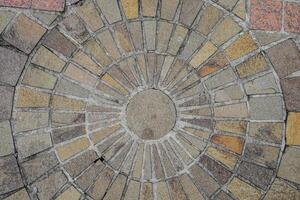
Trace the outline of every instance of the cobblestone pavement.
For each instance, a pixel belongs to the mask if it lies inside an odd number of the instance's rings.
[[[226,200],[236,199],[245,200],[300,200],[300,194],[300,18],[300,5],[295,1],[263,0],[84,0],[52,0],[46,1],[26,0],[0,1],[0,61],[0,199],[15,200],[77,200],[108,199],[113,200],[158,199],[199,200],[203,199]]]

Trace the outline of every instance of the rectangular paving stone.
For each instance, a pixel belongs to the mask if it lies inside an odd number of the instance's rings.
[[[77,5],[79,6],[75,8],[75,10],[85,23],[87,24],[88,28],[94,32],[103,27],[104,25],[104,24],[93,2],[94,1],[89,0],[87,2],[86,0],[83,4]]]
[[[50,70],[56,71],[57,72],[61,72],[66,63],[60,58],[56,55],[50,51],[50,50],[43,46],[41,46],[35,54],[31,62],[34,64],[41,66]]]
[[[164,141],[164,144],[166,148],[166,150],[173,165],[176,170],[176,171],[180,171],[183,170],[184,167],[182,162],[181,161],[175,153],[170,144],[168,141]]]
[[[117,59],[121,56],[117,46],[114,39],[111,34],[109,30],[105,30],[97,35],[97,37],[104,46],[109,54],[115,59]]]
[[[83,98],[87,98],[89,95],[89,91],[88,91],[79,85],[65,79],[61,79],[57,84],[56,88],[56,92],[58,93],[71,95],[74,96]]]
[[[271,182],[274,172],[273,170],[267,168],[261,167],[261,166],[246,162],[242,162],[239,167],[238,170],[238,174],[241,176],[245,178],[255,185],[264,190],[266,190],[268,186]]]
[[[179,178],[184,191],[185,191],[186,195],[187,195],[188,199],[193,199],[204,200],[204,199],[203,195],[202,195],[194,184],[192,180],[188,175],[184,174],[185,175],[180,176],[180,178]]]
[[[85,114],[83,113],[67,113],[57,112],[53,112],[51,116],[51,119],[52,127],[56,127],[75,124],[80,124],[85,122]]]
[[[61,143],[65,141],[67,141],[80,136],[86,134],[85,126],[77,126],[73,127],[65,127],[61,129],[54,129],[52,132],[52,138],[54,143],[57,144]]]
[[[72,159],[64,165],[64,169],[67,171],[70,176],[74,178],[76,177],[83,171],[91,165],[96,161],[98,157],[96,153],[97,152],[91,151],[93,150],[88,150],[82,154]]]
[[[52,103],[51,107],[55,110],[76,111],[83,111],[86,105],[86,102],[74,99],[73,99],[66,97],[55,95],[52,98]]]
[[[158,5],[158,0],[141,0],[142,5],[141,9],[142,7],[142,15],[144,16],[155,17],[156,15],[156,13]]]
[[[219,9],[214,6],[210,5],[207,5],[201,12],[200,19],[199,21],[196,29],[201,33],[205,35],[208,35],[216,24],[220,20],[224,13]]]
[[[114,37],[118,40],[119,44],[125,53],[129,53],[129,52],[133,51],[133,46],[131,42],[130,36],[127,30],[126,25],[125,23],[119,23],[114,26],[115,36],[117,37]]]
[[[111,169],[107,168],[103,169],[105,170],[102,170],[94,184],[91,186],[87,192],[92,198],[97,199],[102,199],[105,194],[105,193],[115,174],[114,173]]]
[[[77,51],[79,52],[75,53],[72,59],[75,62],[87,70],[96,75],[100,75],[102,72],[102,67],[95,62],[92,58],[82,51]]]
[[[172,32],[173,28],[173,24],[163,21],[159,21],[157,27],[158,25],[157,42],[157,49],[159,52],[163,52],[167,51],[168,46],[169,42]]]
[[[157,190],[156,188],[156,195],[158,200],[167,200],[171,199],[170,194],[169,196],[168,188],[166,182],[165,182],[161,181],[163,182],[158,182],[156,186]]]
[[[97,0],[98,5],[100,8],[102,12],[110,24],[120,20],[122,19],[122,16],[121,16],[117,0]]]
[[[236,84],[231,86],[221,89],[215,92],[215,102],[223,102],[235,100],[239,100],[243,98],[245,95],[243,91],[242,91],[240,86]]]
[[[209,147],[206,152],[206,154],[210,156],[216,160],[222,163],[230,169],[232,170],[235,166],[238,160],[238,157],[231,153],[221,150],[211,147]]]
[[[276,82],[275,78],[273,74],[267,74],[267,75],[260,77],[245,83],[244,86],[247,94],[266,94],[279,93],[279,87]]]
[[[198,73],[199,76],[204,77],[209,75],[227,66],[229,63],[225,55],[221,52],[217,52],[215,55],[208,59],[208,60],[203,66],[199,68]]]
[[[232,200],[234,199],[225,192],[224,191],[220,191],[215,197],[214,200]]]
[[[189,36],[189,37],[185,46],[180,54],[180,58],[186,60],[191,57],[194,52],[203,44],[204,40],[205,40],[203,36],[202,36],[196,32],[193,31]]]
[[[168,49],[168,53],[175,55],[176,55],[181,45],[185,39],[186,35],[187,35],[188,29],[185,28],[181,26],[177,25],[170,40]]]
[[[233,133],[241,135],[245,135],[247,130],[247,124],[249,124],[245,121],[240,120],[236,121],[225,121],[221,120],[223,121],[216,121],[215,125],[215,129],[222,131]]]
[[[143,40],[143,35],[141,22],[129,22],[128,25],[128,31],[130,32],[131,36],[133,39],[132,41],[134,46],[136,50],[142,50],[143,48],[144,41]]]
[[[236,77],[232,69],[233,68],[228,67],[228,68],[207,79],[205,82],[205,86],[206,85],[208,89],[213,89],[219,87],[223,85],[225,85],[236,80]]]
[[[211,41],[218,46],[220,46],[223,44],[235,35],[239,33],[242,29],[231,17],[225,17],[216,27],[212,35],[211,36]]]
[[[51,75],[51,74],[33,66],[32,64],[29,68],[27,68],[26,72],[22,80],[22,83],[25,84],[36,87],[47,89],[53,89],[57,79],[54,75]]]
[[[156,31],[156,21],[144,21],[144,31],[146,44],[146,48],[149,50],[155,50],[155,45],[156,47],[155,43]]]
[[[214,108],[214,112],[216,117],[221,117],[221,118],[225,117],[230,118],[247,118],[248,116],[248,111],[247,104],[245,103],[239,103],[235,104],[231,104],[229,105],[219,106]]]
[[[167,181],[167,184],[168,182],[170,197],[171,195],[172,199],[179,199],[186,200],[188,199],[184,191],[178,178],[173,178]]]
[[[95,39],[92,39],[90,40],[84,44],[84,46],[85,52],[89,54],[95,58],[102,66],[103,67],[107,66],[107,65],[111,64],[112,61],[111,60],[107,55],[103,48],[97,43]]]
[[[161,18],[169,20],[172,20],[174,17],[176,13],[176,11],[178,8],[179,2],[181,1],[177,0],[162,0],[161,3]]]
[[[179,21],[184,24],[188,26],[192,25],[192,24],[198,13],[204,2],[201,0],[190,0],[186,1],[183,1],[180,14],[180,18]]]
[[[167,155],[166,151],[165,150],[161,144],[160,143],[157,147],[160,153],[161,162],[165,171],[163,172],[165,172],[165,176],[167,177],[171,177],[175,175],[176,173],[176,171]]]
[[[49,148],[52,147],[52,143],[50,133],[48,132],[42,131],[39,131],[24,135],[19,135],[15,137],[16,143],[16,147],[18,151],[18,155],[22,158],[25,158],[32,155],[36,154]]]
[[[128,200],[137,199],[139,198],[140,184],[140,182],[132,180],[131,179],[129,183],[124,198],[124,200]]]
[[[219,187],[218,183],[206,172],[199,166],[196,164],[190,168],[191,172],[192,175],[195,182],[195,184],[198,189],[203,191],[207,196],[211,196]]]
[[[259,163],[270,168],[275,168],[277,165],[277,160],[280,152],[280,148],[266,145],[261,145],[252,143],[248,143],[250,144],[247,144],[244,152],[244,156],[246,160],[252,162]]]
[[[280,144],[282,140],[283,129],[284,125],[283,123],[261,123],[251,122],[249,125],[249,134],[250,136],[262,141],[270,142]]]
[[[60,0],[51,0],[46,2],[42,1],[42,2],[38,0],[32,0],[31,5],[32,8],[35,9],[51,11],[62,11],[64,10],[65,2],[66,1]]]
[[[49,113],[47,112],[41,111],[39,112],[18,112],[16,113],[15,122],[15,132],[27,131],[35,129],[47,127],[48,125]]]
[[[260,194],[259,190],[255,188],[247,183],[235,177],[226,188],[232,193],[235,198],[242,199],[256,200],[260,199]]]
[[[126,182],[127,179],[125,175],[119,174],[116,178],[115,180],[106,194],[104,198],[104,200],[116,199],[120,199],[122,195],[122,193],[124,189]]]
[[[21,176],[17,162],[16,158],[12,155],[11,156],[0,158],[0,194],[2,194],[7,193],[22,187],[23,185]]]
[[[203,63],[218,50],[217,49],[210,41],[207,41],[199,50],[192,58],[192,61],[191,59],[190,63],[194,68],[196,68]]]
[[[43,42],[44,45],[57,51],[65,56],[70,57],[72,54],[76,49],[76,48],[75,44],[74,44],[61,33],[56,29],[52,29],[50,33],[48,34]]]
[[[56,199],[57,200],[61,200],[70,199],[79,200],[81,196],[81,193],[76,189],[72,186],[70,186],[70,187],[59,195]]]
[[[22,108],[23,107],[40,108],[47,107],[49,106],[50,98],[50,94],[42,92],[28,88],[24,87],[21,87],[17,89],[16,94],[17,94],[16,107]]]
[[[31,183],[44,174],[59,164],[59,162],[54,152],[42,152],[33,157],[29,160],[20,164],[22,170],[25,176],[27,183]]]
[[[9,86],[1,86],[0,84],[0,95],[1,93],[0,100],[0,120],[10,119],[11,115],[13,102],[14,88]]]
[[[282,120],[284,116],[283,106],[283,102],[282,97],[276,96],[266,98],[264,97],[256,97],[250,98],[249,104],[250,110],[250,115],[251,119],[258,120]]]
[[[240,58],[253,51],[258,48],[256,44],[249,33],[245,33],[242,35],[232,43],[229,47],[225,49],[225,53],[230,60],[234,60]]]
[[[10,49],[2,47],[0,47],[0,72],[1,70],[0,77],[0,81],[12,85],[16,85],[16,84],[26,62],[27,58],[28,57],[24,54],[15,50]]]
[[[152,183],[146,182],[144,183],[143,184],[141,188],[140,195],[140,200],[144,200],[153,199],[153,187]]]
[[[154,168],[154,172],[155,176],[157,179],[161,179],[165,177],[162,165],[160,159],[160,158],[156,145],[152,145],[152,151]]]
[[[30,19],[25,15],[24,14],[20,14],[9,27],[8,27],[4,33],[3,38],[8,42],[22,51],[28,54],[32,51],[35,46],[39,41],[46,31],[46,29],[42,27],[42,26]]]
[[[121,2],[125,15],[127,19],[133,19],[138,17],[139,15],[139,7],[138,0],[121,0]]]
[[[88,139],[86,138],[80,138],[73,141],[63,145],[56,148],[57,153],[61,160],[63,161],[75,155],[88,148],[90,144]]]
[[[98,176],[103,168],[104,168],[104,164],[100,161],[97,161],[96,163],[92,165],[79,176],[75,181],[75,182],[79,187],[81,189],[84,191],[86,191],[90,185],[92,185],[94,181],[98,178]]]
[[[29,8],[31,4],[31,0],[27,0],[21,1],[23,0],[7,1],[1,0],[0,3],[1,6],[12,7],[28,8]]]
[[[217,135],[213,135],[211,141],[212,139],[212,142],[218,145],[225,147],[225,148],[238,154],[241,154],[243,150],[244,144],[244,139],[240,137],[225,135],[221,135],[215,134]]]
[[[0,138],[1,136],[0,145],[0,156],[5,156],[14,153],[14,145],[12,136],[12,132],[10,122],[6,120],[7,121],[4,121],[0,122]]]
[[[96,83],[96,78],[89,73],[83,70],[78,67],[77,68],[74,64],[70,63],[64,73],[64,75],[65,75],[70,78],[82,84],[84,84],[91,87],[94,87]]]
[[[63,173],[62,171],[55,171],[47,177],[34,183],[32,186],[37,188],[37,196],[41,199],[50,199],[60,190],[63,185],[67,183],[67,181],[68,181],[66,177]]]
[[[300,129],[300,113],[298,112],[290,112],[289,111],[287,120],[286,137],[286,143],[289,145],[300,145],[300,138],[298,133]]]
[[[246,78],[260,73],[269,69],[270,68],[263,55],[261,54],[256,54],[256,55],[248,59],[242,63],[236,66],[236,69],[238,74],[240,78]]]

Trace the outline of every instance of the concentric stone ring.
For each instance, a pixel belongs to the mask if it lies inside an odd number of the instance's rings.
[[[222,1],[218,0],[84,0],[80,1],[68,1],[64,11],[59,13],[5,9],[0,8],[0,26],[1,34],[0,53],[0,91],[7,96],[0,97],[0,133],[4,140],[0,142],[0,199],[69,199],[110,199],[114,200],[157,199],[201,200],[208,199],[220,200],[299,199],[299,119],[299,82],[300,58],[297,43],[299,37],[298,33],[266,32],[253,29],[249,22],[248,3],[244,0]],[[251,6],[251,18],[257,12],[262,10]],[[272,12],[277,12],[280,6],[276,4]],[[292,12],[287,2],[287,13]],[[274,28],[277,24],[269,24]]]

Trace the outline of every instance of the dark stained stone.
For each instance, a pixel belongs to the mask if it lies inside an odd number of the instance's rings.
[[[75,158],[74,158],[64,165],[65,170],[71,175],[69,176],[75,177],[77,176],[83,171],[90,166],[93,162],[97,160],[98,156],[97,156],[96,152],[90,150],[86,152]]]
[[[43,43],[44,45],[57,51],[68,57],[70,57],[75,50],[76,50],[76,46],[61,33],[56,29],[53,29],[46,37],[44,43]]]
[[[0,47],[0,81],[12,85],[16,85],[18,79],[22,71],[24,66],[27,59],[26,55],[15,50],[10,49],[2,47]]]
[[[72,139],[80,136],[85,134],[86,133],[85,126],[78,126],[74,127],[70,127],[59,129],[53,130],[52,134],[53,142],[56,144]]]
[[[38,154],[29,160],[25,162],[20,164],[23,172],[26,178],[26,180],[29,184],[30,183],[34,181],[38,178],[57,165],[58,165],[58,160],[54,152],[45,152]]]
[[[258,165],[246,162],[242,162],[239,167],[238,172],[238,174],[245,178],[260,188],[264,190],[266,190],[268,186],[271,182],[272,177],[274,173],[273,170],[262,167]]]
[[[14,88],[13,87],[5,86],[1,86],[0,84],[0,95],[1,93],[0,100],[0,120],[9,119],[11,115],[11,113],[13,101]]]
[[[289,39],[267,50],[267,53],[279,77],[279,78],[283,78],[287,76],[296,71],[300,70],[300,54],[299,50],[294,42],[290,39]]]
[[[291,78],[281,79],[281,84],[284,96],[284,98],[287,110],[290,111],[299,111],[300,109],[300,77],[295,77]],[[297,56],[300,57],[300,54]],[[299,64],[300,66],[300,63]]]
[[[17,164],[16,158],[13,156],[7,156],[9,157],[0,158],[0,195],[17,189],[22,187],[23,186],[23,182],[22,181],[21,176],[18,165]]]
[[[232,174],[231,172],[222,166],[212,159],[205,155],[201,157],[199,162],[208,170],[212,173],[212,174],[217,180],[220,184],[225,184],[231,176]]]

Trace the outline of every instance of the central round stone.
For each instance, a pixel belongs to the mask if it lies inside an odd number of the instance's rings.
[[[138,93],[132,98],[127,106],[126,113],[126,117],[128,128],[141,138],[147,140],[159,139],[165,135],[174,127],[176,120],[176,111],[175,106],[172,100],[165,94],[159,90],[152,89],[148,89]]]

